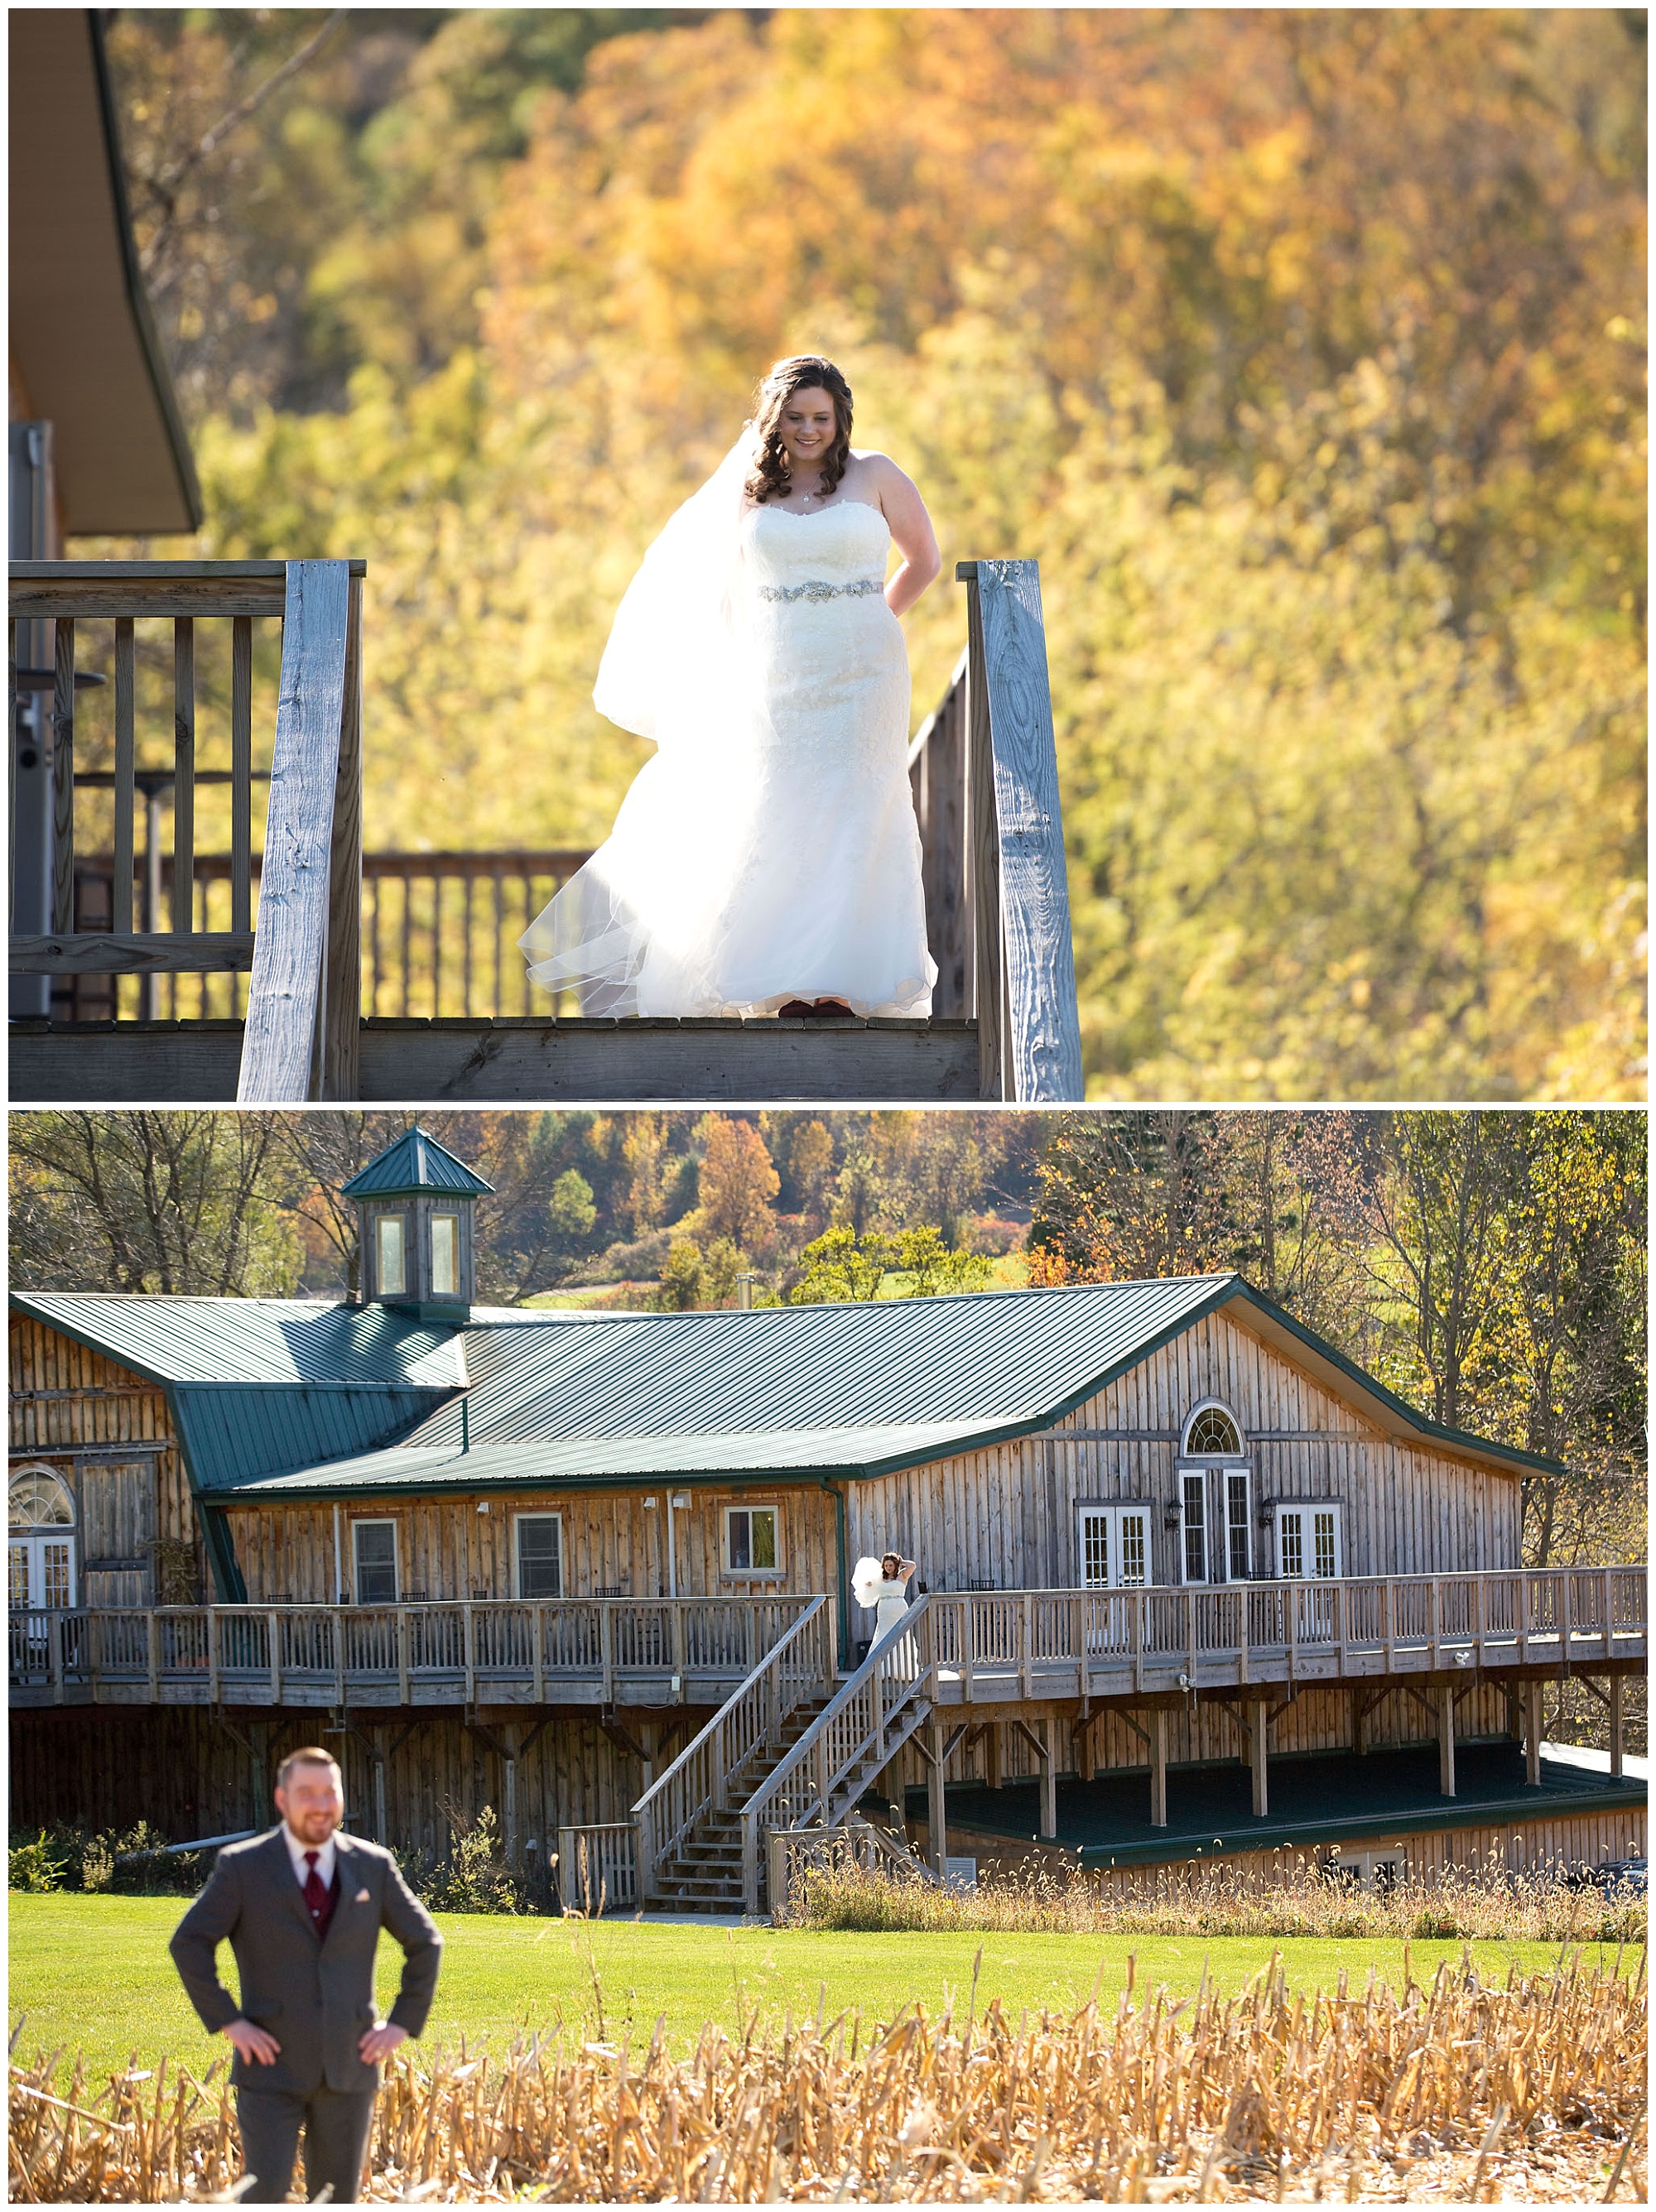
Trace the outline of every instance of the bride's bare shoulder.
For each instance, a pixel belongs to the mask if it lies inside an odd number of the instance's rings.
[[[888,482],[909,482],[904,473],[890,457],[877,450],[852,448],[849,457],[852,466],[860,472],[866,472],[871,480],[881,480]]]

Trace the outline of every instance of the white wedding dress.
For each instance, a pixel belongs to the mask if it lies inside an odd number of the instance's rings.
[[[620,609],[594,697],[602,712],[659,745],[627,793],[610,837],[543,911],[521,941],[533,979],[549,989],[574,988],[587,1014],[692,1017],[762,1015],[794,999],[838,998],[859,1015],[926,1016],[937,970],[927,947],[919,840],[906,769],[910,679],[903,632],[882,596],[891,532],[878,508],[844,498],[807,514],[731,501],[747,465],[741,446],[658,538]]]

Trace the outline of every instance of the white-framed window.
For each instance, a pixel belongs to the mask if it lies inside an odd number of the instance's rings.
[[[1219,1477],[1225,1499],[1226,1575],[1230,1582],[1245,1581],[1252,1577],[1252,1554],[1251,1518],[1251,1475],[1247,1468],[1223,1469]]]
[[[1277,1577],[1283,1580],[1335,1579],[1343,1575],[1342,1508],[1339,1501],[1279,1501],[1274,1508]]]
[[[397,1523],[392,1519],[362,1519],[351,1523],[355,1598],[359,1606],[397,1604],[399,1586]]]
[[[404,1296],[407,1288],[406,1218],[402,1213],[384,1213],[374,1216],[375,1257],[375,1292],[381,1296]]]
[[[561,1516],[557,1513],[527,1512],[514,1516],[514,1565],[516,1596],[527,1601],[560,1598],[563,1594]]]
[[[1200,1401],[1184,1418],[1178,1462],[1181,1577],[1186,1583],[1245,1581],[1252,1577],[1251,1469],[1240,1424],[1228,1407],[1216,1398]]]
[[[459,1215],[438,1212],[430,1216],[431,1291],[434,1297],[457,1296],[460,1288]]]
[[[781,1553],[781,1514],[776,1505],[745,1505],[726,1508],[724,1513],[724,1571],[728,1575],[749,1577],[778,1575],[783,1571]]]
[[[72,1494],[61,1475],[43,1464],[18,1468],[9,1480],[9,1605],[13,1611],[70,1607],[76,1602],[75,1517]]]
[[[1147,1587],[1151,1580],[1152,1508],[1147,1502],[1133,1502],[1078,1506],[1078,1547],[1083,1589]]]
[[[1180,1564],[1182,1581],[1186,1583],[1205,1583],[1210,1579],[1208,1546],[1207,1497],[1207,1471],[1203,1469],[1181,1473],[1180,1481]]]

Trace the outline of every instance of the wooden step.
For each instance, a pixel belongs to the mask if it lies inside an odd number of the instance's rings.
[[[507,1018],[429,1021],[379,1018],[362,1024],[359,1092],[366,1102],[536,1103],[559,1100],[965,1101],[980,1096],[977,1023],[967,1019],[791,1022],[762,1020],[616,1021]],[[240,1022],[58,1023],[27,1019],[10,1023],[10,1095],[14,1103],[113,1104],[236,1098],[242,1039]]]

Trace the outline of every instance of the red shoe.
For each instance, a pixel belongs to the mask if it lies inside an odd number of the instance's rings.
[[[800,999],[794,999],[777,1009],[776,1016],[777,1019],[812,1019],[814,1016],[814,1008],[811,1003]]]
[[[852,1010],[848,1005],[831,998],[819,998],[810,1010],[808,1018],[819,1020],[848,1019],[855,1018]]]

